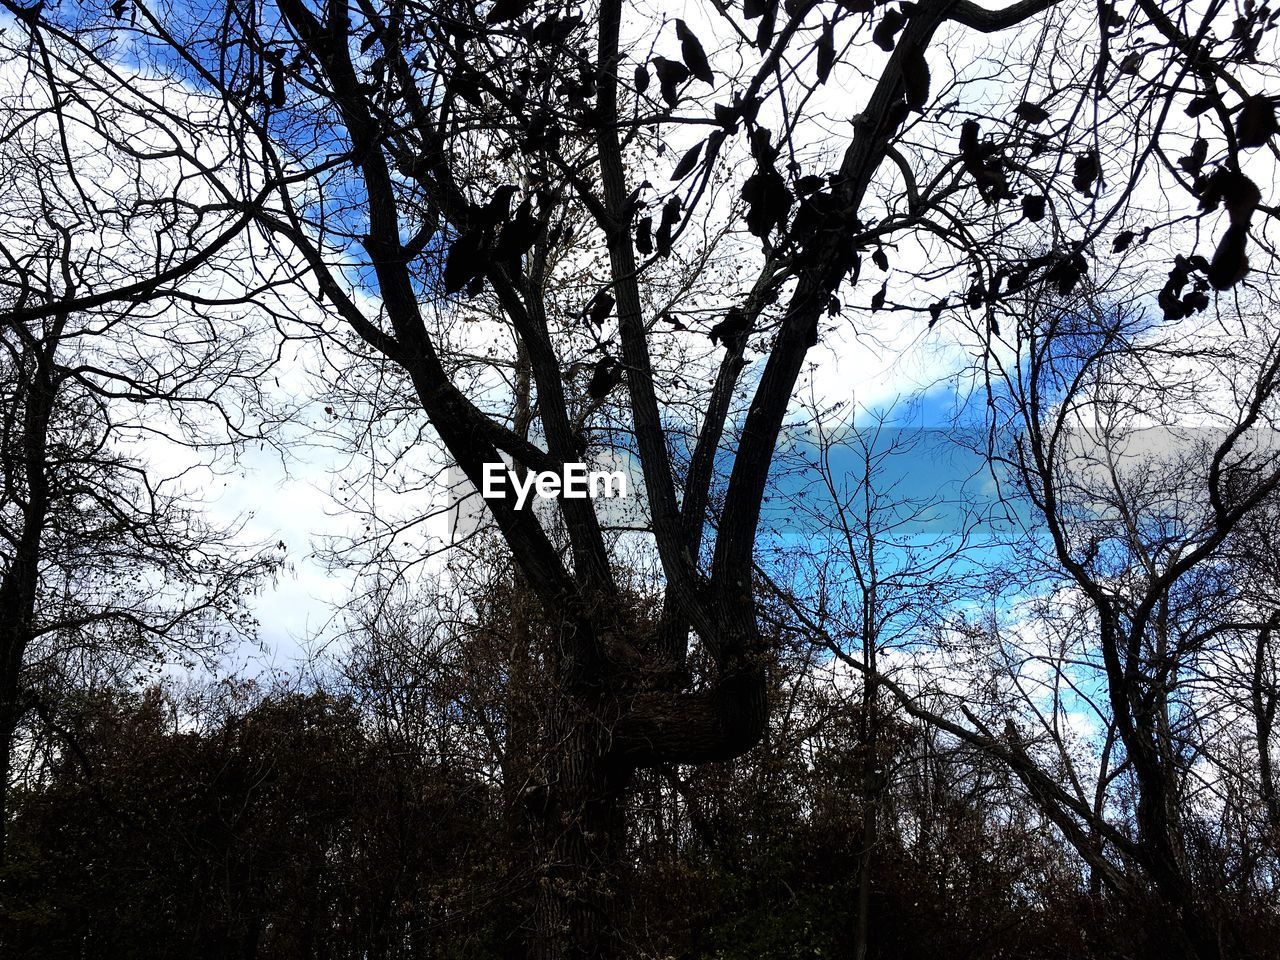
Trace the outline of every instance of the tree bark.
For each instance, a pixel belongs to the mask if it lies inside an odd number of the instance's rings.
[[[19,714],[18,693],[15,685],[8,682],[6,677],[0,695],[0,867],[7,863],[8,849],[8,839],[10,780],[12,768],[12,750]],[[5,660],[9,659],[5,650]],[[6,637],[5,646],[9,645]]]
[[[545,807],[537,822],[535,845],[541,860],[535,895],[532,960],[602,960],[620,956],[619,937],[610,920],[625,832],[622,800],[629,768],[609,758],[608,731],[594,710],[580,709],[589,705],[566,697],[553,732]]]
[[[855,936],[855,960],[865,960],[868,955],[870,930],[870,900],[874,852],[877,841],[877,824],[879,801],[882,780],[877,757],[879,726],[876,705],[878,694],[875,641],[864,642],[864,659],[869,668],[863,676],[863,699],[860,720],[860,739],[864,754],[861,804],[862,836],[859,866],[857,914]]]
[[[47,464],[48,432],[57,389],[53,368],[54,347],[41,345],[36,348],[35,368],[31,380],[20,385],[27,393],[21,420],[21,462],[13,472],[22,474],[25,488],[21,529],[8,568],[0,579],[0,752],[4,753],[0,765],[0,866],[6,862],[9,809],[9,784],[14,736],[25,709],[22,677],[26,652],[32,636],[39,577],[40,551],[51,498]],[[64,318],[59,318],[51,339],[55,347]]]

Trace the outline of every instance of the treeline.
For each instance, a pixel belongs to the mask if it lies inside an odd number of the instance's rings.
[[[11,958],[511,958],[528,956],[535,887],[549,881],[531,848],[549,787],[532,776],[547,696],[535,649],[549,624],[535,625],[533,657],[519,664],[507,644],[528,625],[512,619],[464,626],[469,643],[425,642],[423,635],[366,635],[317,679],[102,686],[70,697],[13,801],[9,861],[0,877],[2,953]],[[781,652],[770,691],[780,705],[760,746],[731,763],[646,770],[630,784],[612,890],[617,939],[627,957],[802,958],[853,956],[857,947],[867,779],[878,781],[865,925],[868,957],[1151,958],[1165,956],[1168,917],[1154,892],[1148,903],[1117,898],[1066,844],[1004,765],[886,707],[873,752],[867,749],[862,709],[850,683],[810,646],[791,641]],[[1280,926],[1274,894],[1275,847],[1254,863],[1239,862],[1228,835],[1232,811],[1204,809],[1183,823],[1212,915],[1246,956],[1270,957]],[[421,646],[413,660],[390,656],[410,641]]]

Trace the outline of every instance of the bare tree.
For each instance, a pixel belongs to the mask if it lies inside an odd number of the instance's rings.
[[[1087,305],[1038,309],[1020,330],[1022,369],[1004,368],[1023,431],[1014,446],[1013,461],[1038,514],[1044,518],[1054,560],[1087,605],[1105,686],[1108,711],[1137,789],[1134,817],[1139,858],[1158,890],[1181,918],[1189,949],[1202,956],[1230,950],[1230,925],[1206,902],[1189,856],[1186,821],[1191,818],[1195,717],[1205,708],[1199,675],[1213,676],[1224,609],[1216,569],[1236,528],[1273,496],[1280,474],[1274,446],[1265,440],[1273,422],[1277,387],[1277,334],[1266,318],[1265,301],[1220,314],[1210,326],[1218,336],[1205,338],[1200,324],[1188,321],[1152,335],[1142,310],[1100,311]],[[1157,446],[1143,448],[1141,427]],[[1198,420],[1201,433],[1182,434]]]
[[[221,526],[197,510],[194,485],[217,451],[263,433],[253,422],[270,415],[256,384],[272,360],[246,341],[253,322],[236,318],[270,289],[270,278],[251,279],[239,269],[244,248],[230,248],[249,221],[241,211],[228,210],[213,188],[225,160],[208,160],[209,144],[163,122],[184,108],[155,101],[162,88],[129,88],[110,61],[71,38],[47,37],[25,14],[4,36],[6,108],[0,122],[4,201],[0,209],[0,401],[4,414],[0,437],[0,854],[3,858],[10,763],[21,723],[57,730],[58,698],[80,662],[122,665],[207,655],[253,627],[245,596],[280,563],[280,552],[240,542],[238,525]]]
[[[1249,718],[1267,742],[1269,603],[1260,604],[1238,555],[1280,484],[1275,444],[1277,334],[1265,308],[1223,310],[1210,321],[1187,317],[1159,326],[1141,305],[1103,308],[1094,301],[1049,294],[1032,299],[1007,325],[997,347],[985,353],[993,460],[1025,526],[1008,550],[994,604],[986,616],[965,613],[935,639],[941,673],[919,663],[895,676],[880,669],[880,683],[907,713],[1005,762],[1091,870],[1096,882],[1140,911],[1152,893],[1176,921],[1176,949],[1186,956],[1232,956],[1239,948],[1233,886],[1274,858],[1250,811],[1265,800],[1230,747]],[[839,643],[829,624],[793,606],[804,625],[835,648]],[[1205,853],[1213,820],[1253,824],[1215,840],[1222,849]],[[1241,636],[1257,641],[1239,670]],[[1247,873],[1224,871],[1225,862],[1250,863]],[[852,666],[868,671],[866,660],[845,657]]]
[[[961,601],[981,596],[981,561],[972,548],[981,541],[979,512],[965,488],[979,460],[967,458],[945,429],[922,429],[907,402],[893,412],[860,410],[851,401],[824,408],[810,395],[779,459],[778,497],[786,507],[766,528],[759,575],[790,614],[798,618],[840,666],[855,666],[854,675],[838,670],[835,696],[852,692],[859,741],[856,748],[862,769],[859,801],[861,828],[855,956],[867,957],[871,933],[870,903],[884,796],[891,778],[880,739],[899,713],[880,691],[880,677],[896,673],[894,665],[882,663],[882,656],[899,657],[929,643],[951,609]]]
[[[537,956],[608,956],[608,865],[617,850],[618,804],[633,769],[732,758],[755,745],[766,726],[769,647],[761,638],[753,592],[756,535],[780,431],[806,357],[839,318],[883,309],[934,320],[977,311],[997,331],[995,305],[1029,287],[1071,292],[1092,269],[1102,242],[1165,275],[1173,253],[1136,245],[1140,235],[1182,242],[1172,225],[1207,216],[1213,254],[1176,261],[1163,295],[1169,311],[1204,309],[1209,286],[1228,290],[1244,278],[1267,206],[1243,153],[1269,144],[1274,127],[1267,14],[1250,7],[1226,40],[1230,10],[1142,0],[1124,14],[1111,4],[1021,0],[994,10],[963,0],[901,4],[750,1],[741,9],[701,3],[673,23],[609,0],[591,6],[502,0],[490,5],[283,0],[262,6],[230,2],[211,15],[128,1],[101,15],[9,8],[52,34],[78,19],[126,41],[187,81],[217,94],[258,137],[242,201],[272,185],[271,207],[256,222],[305,260],[358,365],[385,369],[472,483],[504,455],[526,470],[557,470],[620,442],[639,462],[666,594],[659,628],[636,636],[616,620],[619,588],[601,518],[588,501],[561,500],[565,552],[533,512],[499,500],[488,504],[529,588],[565,622],[555,672],[562,691],[558,755],[547,764],[549,856],[539,913]],[[507,330],[458,336],[464,290],[504,316]],[[514,370],[533,385],[528,436],[501,382]],[[708,237],[728,236],[716,284],[704,283]],[[625,434],[601,436],[595,414],[615,403]],[[857,285],[866,258],[888,274],[882,283]],[[1152,188],[1175,197],[1176,210],[1147,208]],[[693,683],[690,646],[703,651],[710,668]],[[1187,97],[1189,121],[1170,110]]]

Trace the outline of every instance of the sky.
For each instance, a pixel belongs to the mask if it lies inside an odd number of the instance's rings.
[[[351,470],[351,460],[325,432],[324,395],[315,388],[326,371],[295,357],[276,373],[282,377],[281,391],[300,401],[293,439],[285,456],[270,448],[250,448],[209,476],[202,494],[213,513],[229,523],[243,517],[249,540],[286,543],[289,567],[256,598],[262,651],[248,644],[240,646],[231,657],[244,670],[292,665],[334,630],[334,615],[355,585],[352,571],[330,569],[317,554],[324,539],[359,533],[361,519],[344,508],[339,473]],[[901,314],[868,315],[862,311],[857,331],[848,323],[829,331],[811,356],[812,364],[797,393],[802,397],[811,389],[820,402],[849,400],[864,418],[877,411],[888,415],[896,430],[934,430],[952,425],[963,401],[956,376],[967,366],[968,356],[945,323],[932,332],[915,320],[904,321]],[[980,457],[950,444],[946,456],[939,454],[942,433],[931,433],[906,456],[892,458],[889,479],[908,495],[927,499],[960,489],[988,493]],[[838,67],[829,84],[818,95],[829,100],[810,109],[815,119],[803,135],[820,148],[828,115],[847,119],[850,102],[860,100],[868,86],[858,75],[861,63]],[[978,62],[979,55],[999,40],[973,39],[950,49],[962,72]],[[679,9],[712,50],[712,28],[696,19],[698,4],[683,4]],[[636,8],[636,26],[677,13],[676,8]],[[658,52],[678,57],[674,30],[670,24],[660,34]],[[299,312],[315,310],[311,301],[300,299],[290,307]],[[678,132],[671,140],[672,156],[687,145]],[[867,297],[878,285],[874,281],[861,284],[857,295]],[[803,454],[805,441],[801,437],[791,452]]]

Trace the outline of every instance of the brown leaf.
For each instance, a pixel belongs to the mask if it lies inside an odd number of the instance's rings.
[[[703,142],[699,142],[684,153],[672,174],[671,180],[679,180],[690,174],[696,166],[703,147]]]

